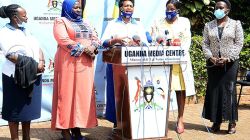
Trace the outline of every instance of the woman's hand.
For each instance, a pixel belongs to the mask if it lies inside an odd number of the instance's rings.
[[[215,57],[210,57],[209,61],[210,60],[214,65],[218,65],[217,64],[218,59]]]
[[[39,73],[43,73],[45,70],[45,61],[43,60],[39,60],[38,67],[38,71]]]
[[[45,61],[42,49],[40,47],[39,52],[39,57],[38,70],[39,73],[43,73],[45,70]]]
[[[217,65],[219,66],[223,66],[227,63],[229,59],[227,58],[226,58],[222,57],[224,58],[219,58],[217,61]]]

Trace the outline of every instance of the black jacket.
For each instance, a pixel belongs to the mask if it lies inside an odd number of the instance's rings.
[[[15,71],[14,80],[17,85],[23,88],[27,88],[28,92],[31,92],[29,93],[28,93],[31,98],[31,95],[33,88],[34,85],[33,85],[37,78],[38,63],[37,63],[33,58],[21,55],[18,55],[17,61],[15,65]]]

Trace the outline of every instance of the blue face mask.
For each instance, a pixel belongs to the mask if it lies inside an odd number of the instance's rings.
[[[79,20],[82,19],[82,15],[74,12],[72,10],[72,14],[71,14],[73,19]]]
[[[177,15],[177,12],[176,11],[172,11],[170,12],[166,11],[165,14],[166,14],[166,18],[168,21],[172,21]]]
[[[217,19],[223,19],[221,18],[225,17],[226,14],[225,14],[224,10],[218,9],[216,10],[215,10],[214,14]]]
[[[133,14],[132,12],[127,12],[121,11],[121,16],[125,17],[126,18],[131,18]]]

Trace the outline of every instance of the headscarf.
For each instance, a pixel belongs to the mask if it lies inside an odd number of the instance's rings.
[[[61,17],[65,17],[70,20],[73,21],[78,22],[82,22],[82,16],[77,14],[78,13],[73,12],[72,9],[74,5],[77,0],[64,0],[62,6],[62,8]]]

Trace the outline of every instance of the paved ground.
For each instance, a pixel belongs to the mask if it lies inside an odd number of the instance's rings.
[[[250,89],[248,89],[243,91],[244,96],[242,96],[239,108],[239,120],[237,123],[237,130],[236,134],[230,135],[226,133],[227,127],[228,124],[224,123],[221,128],[222,130],[220,133],[214,134],[207,132],[206,126],[210,127],[211,123],[208,121],[201,118],[201,114],[203,105],[202,103],[194,104],[186,104],[184,116],[185,120],[185,131],[182,135],[177,135],[174,130],[175,130],[175,126],[177,114],[177,112],[170,112],[169,121],[170,121],[169,130],[169,136],[175,140],[249,140],[250,138]],[[52,131],[50,128],[50,121],[46,121],[48,122],[32,123],[31,128],[32,126],[31,133],[31,140],[59,140],[62,138],[59,131]],[[112,124],[102,118],[98,118],[99,126],[95,128],[91,129],[82,129],[82,133],[87,139],[92,140],[104,140],[108,139],[111,133],[112,129]],[[6,140],[10,139],[9,131],[7,126],[2,126],[0,129],[0,140]],[[19,134],[21,135],[21,130]]]

